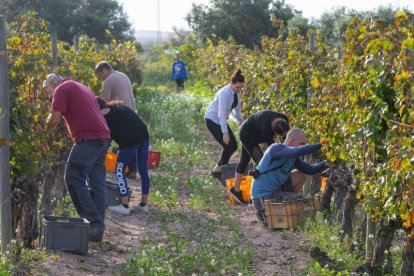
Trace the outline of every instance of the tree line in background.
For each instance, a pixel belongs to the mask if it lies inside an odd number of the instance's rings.
[[[376,11],[360,12],[343,8],[336,8],[330,12],[326,12],[319,18],[310,20],[302,16],[302,12],[283,0],[261,0],[257,1],[245,0],[211,0],[209,5],[194,5],[185,17],[196,39],[204,43],[209,39],[215,41],[232,37],[237,43],[252,48],[256,45],[260,45],[263,36],[272,37],[278,37],[280,30],[279,22],[286,28],[297,28],[302,36],[306,36],[308,29],[319,29],[323,32],[326,42],[331,45],[340,46],[344,39],[344,31],[353,16],[363,19],[380,17],[384,25],[387,25],[394,20],[395,11],[390,7],[379,7]],[[50,24],[49,28],[51,32],[56,32],[59,39],[71,43],[74,37],[85,34],[101,43],[108,43],[113,38],[120,40],[134,40],[132,27],[122,5],[116,0],[1,0],[0,13],[6,14],[10,22],[15,16],[31,10],[35,11]],[[173,39],[175,44],[183,42],[190,32],[174,28],[175,35]]]
[[[120,40],[133,40],[133,31],[130,23],[122,5],[117,0],[33,0],[29,1],[25,0],[3,0],[0,9],[0,13],[6,14],[9,21],[13,20],[15,16],[23,14],[29,11],[35,11],[45,20],[50,24],[49,29],[57,33],[59,39],[71,43],[75,35],[85,34],[101,43],[108,43],[113,38]]]
[[[390,7],[379,7],[376,11],[360,12],[343,8],[336,8],[330,12],[326,12],[318,19],[310,20],[302,16],[302,11],[295,9],[291,4],[286,4],[285,0],[262,0],[258,1],[244,0],[212,0],[209,5],[199,5],[193,4],[192,10],[187,14],[186,19],[190,27],[199,37],[203,41],[210,39],[215,40],[233,38],[237,44],[242,44],[250,48],[259,45],[263,36],[274,37],[278,37],[280,31],[280,27],[277,23],[280,19],[284,27],[293,28],[297,28],[302,36],[306,36],[308,29],[320,29],[323,33],[326,40],[329,44],[340,44],[343,42],[345,29],[352,17],[358,17],[364,19],[375,17],[381,18],[386,26],[394,20],[395,11]]]

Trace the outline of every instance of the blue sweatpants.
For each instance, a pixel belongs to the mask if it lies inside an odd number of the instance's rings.
[[[140,144],[130,147],[119,150],[115,173],[116,175],[117,182],[120,195],[122,197],[128,196],[128,187],[125,175],[126,168],[134,156],[135,154],[137,161],[138,171],[140,175],[141,181],[141,189],[143,195],[149,195],[150,183],[148,169],[149,139]]]

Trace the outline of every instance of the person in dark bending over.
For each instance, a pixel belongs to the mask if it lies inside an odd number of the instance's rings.
[[[243,199],[240,187],[243,175],[251,158],[252,158],[256,165],[258,164],[263,156],[263,152],[259,144],[266,143],[267,147],[274,143],[274,138],[276,135],[285,137],[290,128],[288,119],[286,115],[278,112],[268,111],[262,111],[251,115],[244,121],[239,130],[239,137],[242,144],[242,148],[241,157],[236,169],[234,186],[228,192],[237,202],[243,205],[247,203]]]
[[[99,97],[97,97],[98,104],[110,130],[111,137],[119,146],[119,151],[115,169],[115,173],[121,200],[119,205],[107,207],[109,210],[124,214],[130,214],[128,188],[125,172],[127,166],[134,157],[136,157],[138,170],[141,180],[141,190],[142,194],[140,204],[133,209],[134,211],[148,212],[148,206],[147,204],[150,186],[150,180],[148,172],[149,135],[148,128],[139,116],[133,110],[126,106],[121,104],[121,101],[106,101]]]

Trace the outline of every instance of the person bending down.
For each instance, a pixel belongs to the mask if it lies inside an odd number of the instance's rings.
[[[252,202],[256,210],[256,215],[263,224],[266,225],[266,218],[264,208],[264,200],[273,199],[279,202],[293,198],[301,189],[306,179],[306,174],[312,175],[321,172],[329,167],[327,160],[312,165],[305,162],[299,157],[316,152],[321,149],[322,145],[318,143],[306,145],[306,136],[302,129],[294,128],[287,134],[286,141],[282,144],[273,144],[266,150],[262,159],[257,167],[257,176],[253,181],[251,190],[252,198]],[[292,172],[293,169],[296,169],[300,172]]]
[[[116,178],[120,195],[121,204],[108,207],[109,210],[123,214],[130,214],[128,188],[125,172],[126,168],[131,160],[136,156],[138,170],[141,180],[141,190],[142,194],[140,204],[133,209],[136,211],[148,212],[148,206],[147,204],[150,186],[150,180],[148,172],[149,135],[147,127],[140,117],[130,108],[121,104],[121,101],[106,101],[99,97],[97,97],[98,104],[110,130],[111,138],[118,144],[120,149],[118,155],[115,170]]]
[[[217,92],[213,100],[210,104],[204,115],[205,123],[209,131],[217,142],[222,146],[222,152],[219,160],[210,174],[219,179],[221,175],[221,167],[228,165],[228,163],[232,155],[237,149],[237,142],[231,129],[227,123],[229,117],[238,124],[243,123],[243,116],[241,110],[241,96],[243,87],[245,83],[245,77],[242,75],[241,70],[237,70],[230,78],[230,84],[224,87]]]
[[[249,116],[242,124],[239,131],[239,137],[242,144],[242,148],[240,160],[237,166],[235,176],[235,183],[233,187],[227,191],[237,202],[243,205],[247,203],[243,199],[242,193],[240,189],[241,182],[251,157],[257,166],[263,156],[263,152],[259,145],[260,144],[265,143],[269,146],[274,143],[274,136],[279,135],[285,137],[290,128],[288,119],[286,115],[278,112],[268,111],[261,111]]]

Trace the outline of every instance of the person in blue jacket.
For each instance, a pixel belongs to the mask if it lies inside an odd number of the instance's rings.
[[[306,145],[306,136],[302,129],[294,128],[287,134],[286,141],[282,144],[272,144],[265,152],[255,171],[253,183],[251,188],[252,202],[256,210],[256,215],[263,224],[266,225],[266,218],[264,208],[264,200],[274,199],[278,202],[295,199],[297,198],[298,194],[306,179],[306,174],[311,175],[319,173],[328,168],[329,164],[326,160],[312,165],[307,163],[299,157],[316,152],[321,149],[322,145],[318,143]],[[298,173],[292,173],[292,169],[298,169]]]
[[[181,59],[180,61],[180,56],[178,52],[176,55],[176,61],[173,63],[172,68],[172,80],[175,80],[177,85],[177,89],[179,90],[183,90],[184,88],[184,83],[186,79],[187,81],[187,74],[184,62]]]

